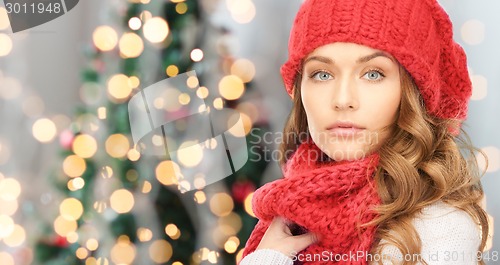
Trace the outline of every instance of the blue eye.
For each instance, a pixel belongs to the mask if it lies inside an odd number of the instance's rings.
[[[311,75],[311,77],[317,80],[325,81],[331,79],[331,75],[328,73],[324,71],[320,71],[315,73]]]
[[[364,75],[371,81],[379,81],[385,77],[385,75],[379,71],[377,70],[371,70]]]

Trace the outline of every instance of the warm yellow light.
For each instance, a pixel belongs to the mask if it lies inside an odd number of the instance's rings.
[[[135,58],[139,56],[140,56],[144,49],[144,45],[142,40],[141,37],[134,33],[124,33],[120,39],[119,44],[119,48],[122,55],[126,58]]]
[[[14,222],[12,218],[6,215],[0,215],[0,239],[4,238],[10,235],[14,230],[15,226]]]
[[[153,234],[151,230],[147,228],[142,228],[142,227],[137,230],[137,236],[141,242],[146,242],[151,240],[153,235]]]
[[[15,265],[13,257],[9,253],[5,252],[0,252],[0,264],[5,265]]]
[[[121,190],[117,190],[111,195],[110,200],[110,207],[118,213],[125,213],[130,212],[134,205],[134,199],[133,194],[129,191],[125,189],[119,189]]]
[[[7,35],[3,33],[0,33],[0,57],[8,55],[11,51],[13,47],[13,44],[11,38]]]
[[[223,77],[219,83],[219,91],[222,97],[229,100],[235,100],[239,98],[240,98],[244,91],[244,84],[242,80],[237,76],[233,75],[230,75]]]
[[[171,77],[178,75],[179,71],[178,67],[174,65],[169,65],[166,69],[166,74]]]
[[[194,200],[199,204],[203,204],[206,200],[206,196],[204,192],[202,191],[197,191],[194,195]]]
[[[183,104],[181,105],[185,105],[189,104],[190,100],[190,98],[189,94],[185,93],[183,93],[179,95],[179,103]]]
[[[240,249],[240,252],[239,250],[235,258],[236,260],[236,264],[239,264],[240,260],[241,261],[243,254],[245,248],[241,248],[243,249]]]
[[[231,0],[227,1],[229,9],[234,20],[240,24],[244,24],[248,23],[252,21],[256,14],[256,9],[254,3],[250,0]]]
[[[237,237],[233,236],[229,238],[224,245],[224,249],[227,250],[225,251],[231,254],[235,252],[236,252],[237,249],[240,243],[239,239]]]
[[[189,88],[197,88],[199,84],[199,81],[197,77],[195,76],[191,76],[187,79],[186,83]]]
[[[165,228],[165,233],[169,236],[171,237],[176,235],[179,231],[178,227],[174,224],[168,224]]]
[[[209,91],[207,87],[202,86],[201,87],[200,86],[196,92],[197,96],[200,98],[204,99],[209,95]]]
[[[202,60],[204,56],[204,54],[202,50],[198,48],[194,49],[193,49],[190,54],[191,59],[195,62],[198,62]]]
[[[177,176],[180,172],[180,168],[177,163],[174,162],[170,160],[166,160],[161,162],[157,165],[155,172],[156,172],[156,177],[161,184],[166,185],[170,185],[177,184],[178,182]]]
[[[200,144],[196,141],[186,141],[181,144],[178,151],[178,158],[180,163],[187,167],[194,167],[198,165],[201,161],[203,158],[203,150]]]
[[[223,100],[219,97],[215,99],[214,98],[213,104],[214,108],[220,110],[223,108]]]
[[[6,201],[0,197],[0,215],[5,215],[10,216],[14,215],[18,208],[18,204],[17,200]]]
[[[7,29],[10,25],[10,24],[8,16],[6,8],[0,7],[0,30],[4,30]]]
[[[194,186],[195,188],[200,190],[204,188],[206,185],[206,183],[204,175],[201,173],[199,173],[196,177],[195,175]]]
[[[118,36],[115,30],[112,28],[108,26],[98,26],[94,31],[93,35],[93,39],[95,46],[99,49],[103,51],[109,51],[115,48],[117,44],[118,40]]]
[[[171,264],[174,265],[182,265],[184,264],[178,261],[175,262]]]
[[[108,154],[112,157],[116,158],[120,158],[125,157],[130,149],[130,143],[128,139],[125,135],[121,134],[114,134],[109,136],[105,143],[105,147]]]
[[[188,8],[187,4],[183,2],[176,4],[176,12],[180,14],[185,14],[187,12]]]
[[[228,123],[229,130],[228,131],[233,135],[236,137],[243,137],[248,134],[251,130],[253,125],[251,120],[249,116],[244,113],[234,113],[234,114],[230,116],[227,123]],[[242,131],[240,127],[241,126],[235,126],[240,118],[244,129]],[[233,125],[234,126],[230,127],[229,126]]]
[[[66,198],[60,205],[59,210],[60,208],[60,213],[62,217],[68,220],[78,220],[81,216],[83,213],[83,207],[82,203],[78,200],[74,198]]]
[[[86,163],[84,159],[79,156],[75,155],[71,155],[67,157],[66,157],[64,161],[63,162],[63,170],[66,175],[73,178],[81,176],[85,171],[86,169]]]
[[[230,195],[226,193],[216,193],[210,200],[210,208],[212,212],[216,215],[220,217],[229,215],[233,209],[234,205],[234,203]]]
[[[144,181],[143,186],[141,192],[147,194],[145,193],[149,193],[152,189],[152,186],[150,182],[148,181]]]
[[[207,259],[210,263],[215,264],[217,264],[218,256],[219,258],[219,253],[215,251],[211,251],[208,253],[208,257]]]
[[[134,148],[131,148],[127,153],[127,158],[131,161],[135,161],[139,160],[140,156],[141,156],[139,152]]]
[[[125,99],[131,94],[132,90],[131,86],[130,85],[129,79],[126,75],[122,74],[118,74],[114,75],[109,79],[107,83],[107,87],[108,95],[112,97],[112,99],[115,99],[119,101]]]
[[[10,247],[17,247],[23,244],[26,239],[26,232],[23,227],[17,224],[15,226],[14,224],[14,229],[10,235],[5,238],[4,239],[5,244]]]
[[[138,30],[142,25],[142,21],[137,17],[133,17],[129,19],[128,24],[130,28],[130,29],[134,30]]]
[[[55,124],[50,119],[42,118],[40,119],[39,119],[33,124],[32,129],[32,133],[35,138],[39,141],[43,143],[46,143],[52,141],[56,135],[57,130]]]
[[[77,227],[77,222],[74,220],[69,220],[61,216],[59,216],[55,219],[54,224],[54,231],[59,235],[63,237],[66,237],[69,233],[74,232],[76,231]]]
[[[153,43],[159,43],[165,40],[167,36],[169,33],[169,27],[167,23],[163,18],[159,17],[154,17],[148,20],[147,20],[143,27],[144,35],[146,39]]]
[[[88,254],[88,252],[85,248],[81,247],[77,249],[75,254],[77,258],[82,260],[86,258],[87,258]]]
[[[19,182],[15,179],[13,178],[6,178],[4,179],[0,179],[0,198],[3,200],[8,201],[12,201],[16,200],[19,196],[21,192],[21,186]]]
[[[95,251],[99,246],[99,242],[95,239],[93,238],[91,238],[87,240],[86,245],[87,249],[91,251]]]
[[[135,258],[136,254],[136,250],[134,246],[130,242],[122,240],[118,240],[118,242],[112,247],[111,252],[111,260],[116,264],[132,264]]]
[[[254,78],[256,71],[254,64],[249,60],[247,59],[237,59],[232,65],[230,70],[232,75],[235,75],[239,77],[242,81],[246,83],[250,82]]]
[[[97,149],[97,143],[95,139],[95,138],[90,135],[86,134],[81,134],[76,136],[73,142],[72,147],[73,152],[77,155],[83,158],[89,158],[91,157],[96,153]]]
[[[151,259],[155,262],[160,264],[165,263],[169,261],[171,257],[173,252],[172,247],[166,240],[157,240],[153,242],[149,248],[149,254]]]
[[[69,232],[66,236],[67,241],[70,243],[75,243],[77,242],[79,237],[77,232]]]
[[[69,180],[67,186],[69,190],[74,191],[79,190],[83,188],[85,184],[85,182],[82,177],[77,177],[73,179],[71,179]]]
[[[106,107],[99,107],[97,110],[98,114],[98,118],[102,120],[105,119],[106,119],[107,114],[106,111]]]
[[[253,194],[253,192],[248,195],[247,196],[244,201],[244,208],[245,210],[250,216],[255,217],[256,217],[253,211],[252,206],[252,200],[254,192]]]

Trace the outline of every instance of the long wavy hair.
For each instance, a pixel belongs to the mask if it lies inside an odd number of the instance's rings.
[[[469,137],[456,120],[442,119],[428,115],[424,103],[417,86],[408,72],[400,65],[402,96],[395,124],[391,126],[391,137],[377,150],[380,155],[380,161],[374,178],[382,204],[375,209],[379,217],[361,226],[377,226],[376,239],[370,254],[381,254],[384,244],[382,240],[397,247],[403,255],[412,255],[421,253],[422,243],[411,221],[424,207],[441,200],[468,213],[481,229],[481,243],[477,253],[484,251],[488,235],[488,226],[487,215],[481,205],[484,194],[480,179],[482,175],[478,168],[475,152],[484,153],[472,145]],[[302,75],[299,71],[294,82],[293,108],[286,123],[283,133],[284,137],[280,147],[280,165],[283,166],[304,139],[309,136],[306,113],[301,100],[301,83]],[[460,130],[458,136],[451,135],[450,130]],[[412,261],[402,261],[404,265],[415,263]],[[480,265],[485,263],[481,259]],[[477,258],[482,259],[479,253]]]

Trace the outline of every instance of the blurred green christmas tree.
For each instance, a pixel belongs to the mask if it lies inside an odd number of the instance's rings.
[[[234,59],[222,40],[229,34],[223,28],[219,31],[217,51],[218,63],[204,62],[204,52],[200,48],[207,38],[207,26],[199,2],[195,0],[166,1],[129,1],[124,12],[117,15],[124,22],[120,28],[103,25],[94,30],[92,46],[86,51],[88,66],[82,73],[81,95],[84,105],[77,108],[70,128],[59,135],[61,147],[61,167],[55,168],[52,178],[54,184],[65,198],[59,206],[59,215],[52,223],[44,225],[44,236],[37,241],[35,248],[35,264],[53,265],[84,264],[235,264],[256,222],[251,211],[251,198],[268,163],[262,156],[266,147],[262,140],[269,127],[258,106],[259,94],[252,86],[251,80],[255,72],[251,61]],[[230,89],[221,88],[222,82],[218,83],[221,96],[208,95],[208,88],[199,87],[200,95],[215,108],[229,107],[241,112],[246,134],[248,162],[234,174],[212,185],[200,185],[188,192],[181,193],[179,182],[167,161],[143,157],[133,146],[127,104],[130,97],[148,85],[146,81],[160,80],[196,69],[201,64],[200,86],[207,79],[204,69],[218,69],[222,78],[231,76]],[[152,54],[160,54],[158,67],[145,68]],[[206,218],[215,221],[211,231],[201,231]],[[209,242],[202,238],[201,233],[208,234]],[[210,209],[200,215],[199,208]]]

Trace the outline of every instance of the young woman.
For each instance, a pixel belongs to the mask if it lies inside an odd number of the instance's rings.
[[[288,61],[283,65],[281,71],[286,88],[295,104],[284,130],[286,138],[281,147],[284,178],[268,183],[256,191],[253,198],[253,209],[259,220],[247,243],[240,265],[261,264],[455,264],[483,264],[481,257],[488,235],[487,215],[480,206],[483,194],[473,148],[460,126],[466,117],[471,87],[464,50],[452,39],[452,26],[448,16],[436,0],[305,0],[298,13],[291,32]]]

